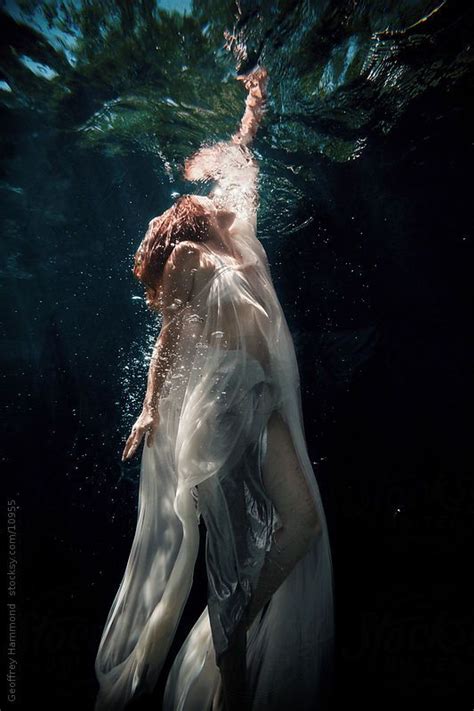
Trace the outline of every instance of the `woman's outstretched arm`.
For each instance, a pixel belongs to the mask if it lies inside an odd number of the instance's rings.
[[[255,136],[266,109],[268,74],[264,67],[259,67],[257,70],[249,74],[236,77],[243,82],[248,91],[245,111],[240,123],[239,130],[232,137],[231,141],[245,146],[249,145]]]
[[[238,130],[229,141],[216,143],[210,146],[204,146],[184,161],[184,178],[189,181],[208,180],[214,180],[217,184],[210,197],[222,196],[222,202],[228,202],[230,206],[238,207],[250,194],[253,199],[256,189],[256,181],[258,173],[258,165],[248,151],[237,152],[233,150],[229,151],[229,146],[241,146],[245,149],[251,142],[255,136],[266,109],[268,74],[266,68],[259,68],[255,71],[237,78],[243,82],[248,91],[245,110]],[[249,194],[243,196],[243,191]]]

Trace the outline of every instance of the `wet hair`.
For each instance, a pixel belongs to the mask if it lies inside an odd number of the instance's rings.
[[[209,235],[209,215],[204,205],[192,199],[193,195],[184,195],[179,197],[171,207],[158,217],[152,220],[143,240],[135,254],[133,272],[136,278],[147,288],[155,293],[166,263],[173,250],[178,243],[188,240],[196,242],[205,242]]]

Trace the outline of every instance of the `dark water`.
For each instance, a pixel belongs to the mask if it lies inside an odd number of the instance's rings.
[[[4,555],[3,597],[16,605],[16,625],[5,612],[4,630],[11,631],[10,653],[16,658],[16,700],[8,700],[7,649],[2,657],[2,708],[31,709],[44,702],[49,708],[92,709],[96,690],[93,663],[105,618],[123,574],[135,528],[139,459],[122,466],[119,456],[143,399],[150,348],[159,328],[131,274],[132,258],[151,218],[170,206],[173,194],[197,190],[181,180],[181,162],[204,141],[224,140],[236,129],[246,95],[234,74],[260,60],[269,69],[269,109],[254,145],[261,168],[260,234],[270,258],[274,281],[295,340],[301,372],[306,435],[328,516],[336,577],[338,676],[333,709],[362,704],[364,709],[441,708],[455,711],[474,708],[472,598],[466,575],[472,565],[472,512],[474,500],[470,420],[472,239],[473,43],[474,8],[470,2],[370,1],[193,2],[169,3],[74,0],[67,2],[3,2],[0,87],[2,167],[1,181],[3,342],[2,370],[5,494],[2,522],[9,523],[12,561]],[[194,587],[169,663],[207,600],[202,550]],[[142,708],[160,709],[160,688]]]

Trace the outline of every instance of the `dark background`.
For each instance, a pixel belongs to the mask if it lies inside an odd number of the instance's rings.
[[[414,100],[388,135],[373,135],[360,159],[342,164],[315,155],[314,159],[320,180],[309,190],[300,218],[314,217],[306,229],[265,243],[275,284],[295,340],[301,374],[306,437],[327,513],[335,572],[338,676],[333,708],[397,709],[440,708],[461,711],[474,708],[472,589],[467,582],[472,564],[472,515],[474,500],[471,421],[472,321],[471,303],[473,218],[472,173],[474,112],[469,101],[470,79],[445,90],[432,89]],[[22,184],[26,192],[6,199],[8,238],[21,246],[6,256],[10,270],[1,285],[5,330],[2,351],[3,434],[2,458],[6,496],[17,504],[18,701],[11,706],[29,710],[44,701],[49,708],[92,709],[97,687],[92,666],[106,616],[122,577],[136,524],[139,459],[122,466],[120,456],[128,430],[138,413],[147,377],[142,357],[159,328],[140,300],[141,291],[130,274],[132,247],[137,246],[149,219],[167,207],[170,196],[152,189],[154,178],[148,157],[137,154],[128,160],[75,150],[61,133],[4,112],[3,131],[9,138],[9,179]],[[205,566],[201,548],[193,589],[162,677],[206,601]],[[155,698],[139,708],[159,708],[160,685]]]

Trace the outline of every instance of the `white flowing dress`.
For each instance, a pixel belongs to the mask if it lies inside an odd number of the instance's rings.
[[[144,446],[141,461],[137,525],[126,569],[105,623],[94,666],[100,687],[94,711],[120,711],[131,698],[153,690],[166,658],[191,589],[199,544],[199,520],[202,515],[206,528],[206,562],[208,582],[208,602],[173,661],[166,683],[163,706],[166,711],[209,711],[220,673],[217,663],[254,592],[279,516],[263,484],[262,469],[267,447],[267,424],[272,411],[278,411],[286,423],[304,476],[319,514],[322,530],[247,631],[247,681],[253,711],[282,711],[292,707],[304,710],[323,709],[333,678],[334,639],[333,572],[327,525],[319,489],[307,450],[302,413],[299,373],[292,337],[272,283],[265,251],[256,237],[255,207],[249,210],[248,193],[255,189],[256,171],[248,150],[227,143],[213,147],[223,173],[214,172],[222,203],[238,212],[230,233],[240,258],[238,268],[215,253],[216,269],[198,298],[206,307],[206,318],[199,317],[191,301],[174,363],[168,372],[159,399],[160,421],[151,447]],[[232,332],[232,347],[228,348],[228,334]]]

